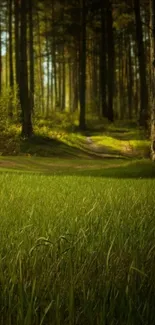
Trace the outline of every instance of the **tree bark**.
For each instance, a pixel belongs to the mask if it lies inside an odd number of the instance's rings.
[[[82,0],[81,13],[81,31],[80,50],[80,113],[79,126],[81,130],[85,130],[86,128],[85,114],[86,106],[86,7],[85,0]]]
[[[10,95],[13,91],[14,80],[13,69],[13,48],[12,39],[13,35],[12,30],[12,7],[13,3],[12,0],[9,0],[9,79],[10,91]],[[9,107],[9,117],[11,118],[13,117],[13,113],[12,100],[10,96]]]
[[[136,25],[136,33],[138,52],[139,69],[140,79],[140,116],[139,121],[140,125],[146,128],[147,128],[148,116],[148,90],[146,78],[146,61],[144,45],[143,38],[143,34],[141,17],[140,12],[140,0],[134,0],[134,6]]]
[[[103,117],[107,117],[107,103],[106,99],[107,95],[107,73],[106,54],[106,10],[105,1],[101,0],[101,43],[100,62],[100,83],[101,101],[101,109],[102,115]]]
[[[44,97],[44,78],[43,74],[44,76],[42,65],[42,54],[41,56],[42,52],[41,44],[40,27],[40,20],[39,13],[37,13],[37,17],[38,37],[38,50],[39,58],[38,56],[39,63],[38,61],[39,65],[39,70],[40,86],[40,95],[41,99],[40,103],[41,109],[41,114],[42,112],[43,116],[45,116],[45,112]]]
[[[114,52],[115,52],[114,48],[114,44],[113,25],[112,8],[112,4],[110,0],[106,0],[107,4],[107,26],[108,44],[108,107],[107,116],[109,121],[113,122],[114,120],[113,104],[114,94],[114,67]]]
[[[2,19],[1,21],[2,17],[1,19],[1,13],[0,16],[0,94],[1,96],[2,88]]]
[[[32,0],[29,0],[29,50],[30,68],[30,75],[29,73],[30,79],[29,84],[30,92],[29,90],[30,102],[30,106],[32,113],[34,110],[34,47],[33,30],[33,5]]]
[[[128,79],[127,77],[128,83],[128,115],[129,119],[132,119],[132,109],[133,101],[132,103],[133,93],[133,80],[132,67],[132,63],[131,46],[131,39],[129,35],[128,37],[128,43],[129,41],[128,46]]]
[[[20,101],[22,113],[22,136],[26,137],[27,138],[31,137],[33,132],[31,116],[31,110],[29,97],[28,86],[28,76],[27,55],[27,4],[26,6],[27,2],[26,0],[21,0],[20,5],[21,22],[20,23],[20,88]]]
[[[20,81],[19,82],[20,76],[19,77],[20,66],[20,59],[19,55],[20,51],[19,38],[19,2],[18,0],[14,0],[14,4],[15,20],[15,63],[16,79],[16,84],[19,89],[19,83]]]
[[[150,3],[150,7],[151,15],[150,13],[151,19],[152,34],[151,47],[151,52],[152,70],[152,86],[151,93],[152,97],[151,110],[151,157],[154,162],[155,160],[155,0],[151,0]]]

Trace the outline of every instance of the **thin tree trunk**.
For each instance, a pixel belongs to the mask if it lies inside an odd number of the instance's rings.
[[[101,108],[102,116],[107,117],[107,100],[106,102],[107,94],[107,73],[106,54],[106,10],[105,1],[101,0],[101,42],[100,61],[100,84],[101,102]]]
[[[30,90],[30,106],[32,113],[34,109],[34,46],[33,29],[33,5],[32,0],[29,0],[29,50],[30,68],[30,80],[29,84]]]
[[[47,117],[49,116],[49,112],[50,98],[50,59],[49,48],[48,33],[47,35],[48,31],[48,21],[46,16],[45,17],[46,36],[46,47],[47,63],[47,84],[46,86],[47,90],[46,105],[46,113]]]
[[[132,68],[132,63],[131,46],[131,38],[129,35],[128,39],[128,43],[129,41],[128,46],[128,79],[127,77],[128,83],[128,115],[129,119],[132,119],[132,108],[133,102],[132,104],[133,92],[133,85]]]
[[[43,75],[42,62],[42,58],[41,54],[42,54],[41,44],[40,29],[40,25],[39,14],[37,14],[37,18],[38,32],[38,44],[39,50],[38,48],[39,54],[39,59],[38,57],[39,63],[39,69],[40,81],[41,101],[40,103],[41,107],[42,114],[45,115],[44,97],[44,82]]]
[[[111,0],[106,0],[107,2],[107,25],[108,43],[108,109],[107,116],[109,121],[113,122],[114,118],[113,106],[114,92],[114,44],[113,27],[112,8]]]
[[[61,107],[62,112],[65,108],[66,98],[66,72],[65,57],[64,49],[64,45],[63,43],[63,47],[62,52],[63,50],[62,57],[62,61],[63,59],[62,66],[62,92]]]
[[[16,84],[19,89],[19,83],[20,81],[19,82],[20,76],[19,77],[20,68],[20,59],[19,55],[20,51],[19,38],[19,2],[18,0],[14,0],[14,4],[15,20],[15,63],[16,79]]]
[[[124,93],[123,76],[123,34],[121,34],[119,42],[119,98],[120,114],[120,119],[123,120],[124,118]]]
[[[1,18],[2,20],[1,14],[0,12],[0,94],[1,96],[2,88],[2,23]]]
[[[21,0],[21,4],[20,11],[21,15],[20,30],[20,99],[22,114],[22,136],[27,137],[31,137],[33,132],[32,125],[31,114],[31,110],[29,98],[28,87],[28,76],[27,55],[27,7],[26,2],[25,0]]]
[[[73,109],[72,104],[72,64],[71,60],[69,60],[68,65],[68,84],[69,94],[68,99],[69,97],[68,103],[69,101],[69,110],[72,114]]]
[[[57,75],[56,58],[56,51],[55,34],[55,28],[54,24],[55,22],[55,13],[54,0],[52,2],[52,59],[53,71],[54,87],[54,91],[55,105],[55,109],[58,103],[58,94],[57,79]]]
[[[14,80],[13,69],[13,48],[12,39],[13,35],[12,30],[12,4],[13,6],[12,0],[9,0],[9,79],[10,91],[10,95],[13,91]],[[12,100],[10,96],[9,109],[9,117],[11,118],[13,117],[13,113]]]
[[[152,71],[152,89],[151,93],[152,97],[151,110],[151,157],[154,162],[155,160],[155,0],[151,0],[150,3],[150,11],[152,32],[151,48],[152,52],[151,50]]]
[[[147,127],[148,113],[148,91],[146,77],[146,62],[144,46],[143,39],[143,34],[141,17],[140,12],[140,0],[134,0],[134,5],[136,24],[136,35],[137,39],[138,55],[139,66],[140,82],[140,117],[139,121],[140,125],[145,127],[146,129]]]
[[[85,114],[86,106],[85,108],[86,102],[86,7],[85,0],[82,0],[82,4],[81,9],[82,9],[81,18],[81,31],[80,50],[80,113],[79,126],[81,130],[85,130],[86,128]]]
[[[52,59],[53,59],[51,55],[51,108],[51,109],[53,113],[54,103],[54,88],[53,81],[54,83],[53,72],[53,60]]]

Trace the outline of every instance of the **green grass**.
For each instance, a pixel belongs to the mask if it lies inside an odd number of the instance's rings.
[[[77,127],[76,118],[72,119],[72,115],[60,114],[56,114],[52,119],[39,119],[34,121],[34,136],[30,140],[20,139],[21,125],[9,124],[6,130],[1,133],[0,138],[0,155],[4,156],[9,155],[13,156],[20,155],[29,155],[47,157],[71,158],[73,157],[85,159],[90,158],[113,157],[114,158],[123,157],[148,158],[150,153],[150,141],[146,137],[143,130],[140,129],[133,125],[124,126],[119,123],[108,125],[106,121],[90,120],[88,118],[88,128],[86,132],[81,133]],[[91,141],[91,144],[88,140],[88,137]]]
[[[147,160],[134,161],[126,160],[81,160],[77,161],[36,158],[12,157],[2,157],[0,167],[0,214],[1,218],[0,229],[0,324],[11,325],[87,325],[142,325],[155,325],[155,309],[154,305],[155,295],[155,203],[155,166]],[[9,165],[8,160],[14,165]]]

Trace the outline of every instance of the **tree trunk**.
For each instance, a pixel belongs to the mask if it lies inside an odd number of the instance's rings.
[[[30,68],[30,80],[29,84],[30,92],[30,106],[32,113],[34,109],[34,49],[33,32],[33,5],[32,0],[29,0],[29,50]]]
[[[2,21],[1,18],[2,20],[1,14],[0,12],[0,94],[1,96],[2,88]]]
[[[136,25],[136,33],[138,52],[139,69],[140,79],[140,117],[139,121],[140,125],[146,128],[147,128],[148,112],[148,91],[146,77],[146,62],[144,46],[143,39],[143,34],[141,17],[140,12],[140,0],[134,0],[134,6]]]
[[[14,4],[15,20],[15,63],[16,79],[16,84],[19,89],[19,82],[20,82],[19,80],[20,78],[19,74],[20,68],[20,59],[19,55],[20,51],[19,40],[19,2],[18,0],[14,0]]]
[[[107,95],[107,73],[106,54],[106,10],[105,1],[101,0],[101,43],[100,62],[100,83],[101,101],[101,109],[102,115],[103,117],[107,117],[107,103],[106,99]]]
[[[151,93],[152,97],[151,110],[151,157],[154,162],[155,160],[155,0],[151,0],[150,4],[151,14],[150,13],[151,19],[152,34],[151,47],[151,52],[152,70],[152,86]]]
[[[63,50],[62,57],[62,62],[63,60],[62,65],[62,92],[61,107],[61,111],[64,111],[65,110],[66,100],[66,71],[65,56],[64,49],[64,45],[63,43],[63,47],[62,52]]]
[[[45,116],[45,112],[44,99],[44,79],[42,65],[42,51],[41,44],[40,27],[40,22],[39,13],[37,13],[37,17],[38,37],[38,51],[39,69],[40,85],[40,95],[41,99],[40,103],[41,109],[42,114]]]
[[[80,92],[80,113],[79,126],[81,130],[85,130],[86,128],[85,114],[86,106],[85,108],[86,102],[86,7],[85,0],[82,0],[82,6],[81,11],[82,9],[81,18],[81,31],[80,50]]]
[[[129,35],[128,39],[128,43],[129,41],[128,46],[128,79],[127,77],[128,83],[128,115],[129,119],[132,119],[132,108],[133,102],[132,104],[133,92],[133,84],[132,67],[132,62],[131,45],[131,39]]]
[[[53,63],[52,59],[53,59],[51,54],[51,110],[53,113],[54,103],[54,97],[53,99],[54,95],[54,88],[53,81],[54,83],[53,72]]]
[[[58,103],[58,92],[57,79],[57,75],[56,58],[56,50],[55,33],[55,25],[54,27],[55,19],[55,5],[54,0],[52,2],[52,58],[53,74],[54,90],[53,95],[54,93],[55,103],[55,109]]]
[[[114,49],[114,45],[113,26],[112,7],[111,1],[110,0],[106,0],[107,2],[107,27],[108,45],[108,109],[107,116],[109,121],[113,122],[114,118],[113,108],[114,90]]]
[[[14,80],[13,69],[13,53],[12,36],[13,38],[12,31],[12,3],[13,5],[12,0],[9,0],[9,79],[10,91],[10,95],[13,91]],[[9,117],[11,118],[13,117],[13,113],[12,100],[10,96],[9,109]]]
[[[28,138],[32,136],[33,131],[32,127],[31,114],[31,110],[29,98],[28,87],[28,76],[27,55],[27,4],[26,6],[27,1],[25,0],[21,0],[20,15],[21,13],[20,32],[20,99],[22,114],[22,136],[26,137]]]

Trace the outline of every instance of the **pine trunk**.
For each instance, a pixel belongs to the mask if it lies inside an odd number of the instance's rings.
[[[151,50],[152,50],[151,52],[152,70],[152,86],[151,93],[152,97],[151,110],[151,157],[154,162],[155,160],[155,0],[151,0],[151,7],[150,5],[151,13],[151,23],[152,31]]]
[[[81,28],[80,53],[80,115],[79,126],[81,130],[85,130],[86,128],[85,114],[86,106],[85,108],[86,102],[86,9],[85,0],[82,0],[82,6],[81,11],[82,9],[81,18]]]
[[[138,52],[139,71],[140,77],[140,116],[139,121],[140,125],[146,128],[147,128],[148,116],[148,91],[146,77],[146,62],[144,45],[143,38],[143,34],[141,17],[140,10],[140,1],[138,0],[134,0],[135,19],[136,21],[136,33]]]
[[[28,138],[32,136],[33,131],[32,127],[31,112],[28,89],[28,75],[27,54],[27,9],[26,0],[21,0],[21,4],[20,11],[21,15],[20,30],[20,99],[22,114],[22,136]]]

